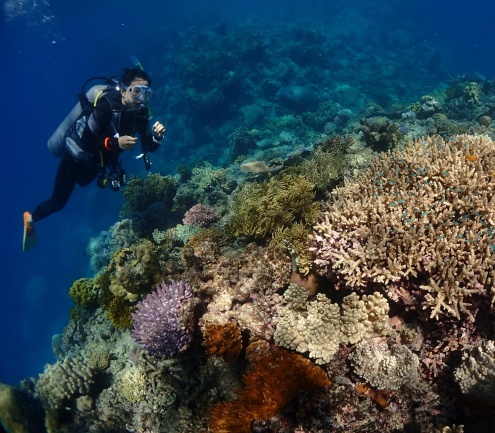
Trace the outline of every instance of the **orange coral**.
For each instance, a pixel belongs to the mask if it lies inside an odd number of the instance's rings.
[[[355,388],[358,393],[363,394],[370,398],[382,408],[386,408],[388,404],[388,399],[387,392],[382,390],[375,390],[369,386],[365,384],[359,383],[361,384],[357,384]]]
[[[204,336],[203,346],[206,348],[206,351],[210,356],[215,355],[219,355],[229,362],[233,362],[236,358],[242,348],[242,342],[240,329],[234,322],[227,322],[226,324],[222,325],[211,323],[207,323],[203,332]]]
[[[269,343],[265,340],[257,340],[251,342],[246,348],[246,358],[250,363],[254,363],[259,361],[269,353],[270,347]]]
[[[211,411],[209,419],[209,427],[215,433],[247,433],[251,432],[250,426],[253,419],[267,419],[276,415],[297,393],[300,389],[317,390],[325,386],[330,386],[331,383],[325,371],[301,355],[277,349],[255,364],[252,369],[244,374],[243,380],[245,387],[237,392],[239,396],[234,402],[221,402],[216,404]]]

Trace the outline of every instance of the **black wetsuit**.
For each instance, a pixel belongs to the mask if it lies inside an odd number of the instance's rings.
[[[154,140],[146,115],[134,109],[129,109],[123,104],[120,92],[115,90],[99,100],[97,107],[91,114],[80,138],[80,146],[83,151],[89,153],[89,161],[78,160],[70,153],[66,151],[59,165],[51,198],[38,205],[32,214],[33,221],[38,221],[62,209],[68,201],[74,189],[76,184],[85,187],[93,181],[102,170],[101,160],[105,165],[112,167],[116,165],[120,154],[123,150],[118,147],[118,138],[114,138],[116,131],[121,137],[126,135],[133,136],[137,132],[140,136],[143,150],[154,152],[160,144]],[[110,139],[105,147],[105,138]]]

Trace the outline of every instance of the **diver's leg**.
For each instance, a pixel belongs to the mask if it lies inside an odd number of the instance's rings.
[[[61,161],[57,173],[52,196],[47,200],[38,205],[32,214],[32,220],[35,222],[47,217],[53,213],[61,210],[65,206],[71,195],[75,187],[78,176],[78,171],[81,170],[81,166],[69,156],[64,156]]]

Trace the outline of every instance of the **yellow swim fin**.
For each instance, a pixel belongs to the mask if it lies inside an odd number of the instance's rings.
[[[37,238],[35,229],[32,223],[29,223],[29,219],[31,215],[29,212],[25,212],[23,216],[24,223],[23,232],[23,252],[26,252],[37,244]]]

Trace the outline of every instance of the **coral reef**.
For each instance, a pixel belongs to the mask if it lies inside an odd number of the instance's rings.
[[[156,357],[173,357],[188,348],[192,338],[194,304],[190,285],[182,281],[177,282],[172,280],[169,285],[162,283],[143,300],[137,303],[136,308],[132,315],[133,324],[132,337],[136,342]]]
[[[363,340],[356,344],[354,352],[350,357],[351,362],[357,374],[363,378],[372,386],[380,390],[397,390],[402,386],[407,385],[411,385],[417,382],[419,378],[419,358],[407,346],[401,345],[394,345],[390,348],[386,342],[382,342],[371,346]]]
[[[274,335],[274,340],[279,346],[291,349],[301,353],[309,352],[310,358],[315,359],[317,364],[322,364],[330,362],[337,352],[341,344],[349,343],[354,344],[363,339],[386,334],[390,332],[388,321],[388,305],[386,299],[378,292],[368,296],[364,295],[362,300],[354,293],[344,298],[341,308],[338,304],[332,303],[324,294],[317,294],[315,300],[307,302],[308,293],[304,288],[297,285],[290,285],[284,294],[286,305],[280,309],[276,329]]]
[[[287,227],[296,222],[311,223],[316,217],[320,207],[315,201],[314,185],[302,176],[292,175],[280,175],[274,177],[268,182],[247,184],[233,196],[232,210],[233,214],[228,223],[228,231],[236,236],[243,236],[264,237],[273,233],[278,228]]]
[[[182,221],[186,225],[196,225],[200,227],[206,227],[208,226],[217,219],[214,209],[208,206],[200,204],[196,204],[187,211],[184,216]]]
[[[484,400],[492,404],[495,396],[495,343],[490,340],[484,340],[463,352],[461,364],[454,372],[454,377],[460,388],[462,393],[473,396],[479,399]]]
[[[172,146],[153,155],[153,174],[131,180],[124,189],[123,219],[91,241],[88,251],[96,277],[76,281],[69,292],[75,303],[68,325],[51,340],[57,362],[37,379],[25,380],[18,389],[46,415],[46,429],[51,432],[238,432],[279,433],[346,431],[358,433],[434,433],[465,432],[489,433],[493,430],[494,250],[494,147],[495,83],[476,75],[456,79],[445,87],[438,54],[423,42],[420,51],[409,30],[378,29],[354,13],[349,19],[363,31],[350,37],[345,26],[249,23],[242,25],[208,22],[209,28],[197,24],[144,41],[155,51],[151,67],[160,74],[154,110],[165,117]],[[365,7],[365,15],[384,10],[380,3]],[[6,419],[0,386],[0,420]],[[362,56],[362,45],[375,56]],[[176,177],[159,175],[177,170]],[[6,390],[8,404],[13,390]]]
[[[236,432],[241,433],[251,431],[251,422],[258,419],[263,420],[271,418],[286,406],[296,395],[302,389],[317,391],[332,385],[323,369],[314,365],[300,355],[295,354],[279,349],[272,352],[258,362],[254,364],[252,370],[246,372],[243,378],[244,387],[237,392],[239,396],[234,402],[220,402],[212,409],[209,419],[209,427],[215,433],[231,433]]]
[[[222,357],[228,362],[234,362],[242,348],[242,341],[240,329],[234,322],[227,322],[226,324],[220,325],[212,323],[207,323],[204,328],[203,333],[204,340],[203,344],[209,356],[217,355]]]
[[[369,170],[333,192],[332,205],[316,226],[315,240],[317,257],[315,263],[320,272],[335,281],[338,287],[345,286],[360,290],[380,288],[392,300],[401,302],[411,308],[429,309],[431,318],[449,316],[460,319],[462,315],[472,319],[480,305],[490,303],[493,296],[491,288],[495,279],[495,272],[490,264],[495,258],[494,240],[491,227],[495,219],[494,190],[495,179],[492,162],[495,155],[495,144],[487,136],[458,136],[446,141],[438,137],[416,140],[402,150],[379,155]]]

